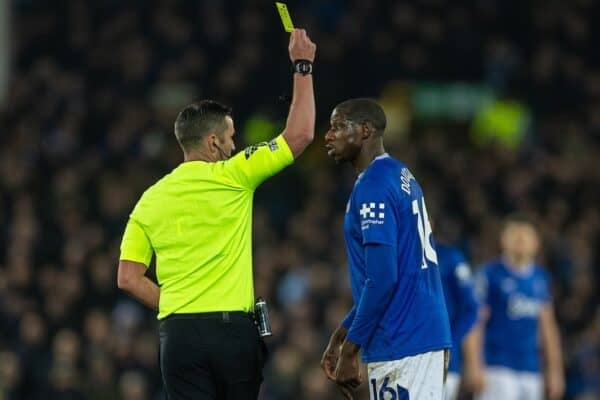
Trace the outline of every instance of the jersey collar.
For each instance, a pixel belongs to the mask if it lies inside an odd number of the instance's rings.
[[[535,267],[535,263],[531,263],[521,268],[518,268],[510,264],[505,257],[502,257],[502,265],[507,272],[512,275],[523,278],[531,275]]]

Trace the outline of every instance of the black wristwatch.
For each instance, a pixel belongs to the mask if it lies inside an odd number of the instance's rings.
[[[298,59],[300,60],[295,60],[293,63],[293,73],[299,73],[305,76],[309,74],[312,74],[313,70],[313,64],[311,61],[304,59]]]

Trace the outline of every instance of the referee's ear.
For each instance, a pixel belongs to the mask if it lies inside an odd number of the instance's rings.
[[[216,145],[217,138],[216,134],[212,133],[206,135],[206,139],[205,139],[207,144],[211,150],[211,153],[214,149],[215,151],[218,145],[217,143]]]

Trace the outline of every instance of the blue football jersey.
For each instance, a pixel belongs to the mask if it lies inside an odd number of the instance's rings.
[[[507,367],[517,371],[540,372],[540,365],[539,319],[541,310],[550,300],[549,279],[545,271],[538,266],[532,265],[523,271],[516,271],[507,265],[500,259],[485,266],[477,273],[477,291],[482,303],[488,306],[490,315],[485,328],[484,345],[486,365]]]
[[[433,239],[421,187],[408,169],[400,162],[385,154],[376,158],[364,172],[357,178],[347,206],[344,224],[344,232],[347,248],[352,292],[355,306],[360,302],[363,292],[368,284],[365,256],[367,245],[387,245],[395,249],[396,259],[388,263],[370,263],[369,268],[380,268],[379,275],[394,277],[396,282],[389,301],[380,314],[360,316],[376,322],[376,327],[368,342],[361,347],[363,362],[375,362],[395,360],[408,356],[452,347],[448,318]],[[351,326],[348,336],[354,331]]]
[[[475,294],[474,285],[474,280],[471,273],[471,269],[463,254],[459,249],[442,244],[436,243],[436,249],[449,319],[452,338],[452,350],[450,358],[449,371],[453,372],[460,373],[462,364],[462,341],[466,335],[476,323],[478,315],[478,305]]]

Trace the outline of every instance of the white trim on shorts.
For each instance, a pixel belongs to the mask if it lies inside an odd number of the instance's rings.
[[[532,372],[525,372],[513,370],[505,367],[492,366],[486,368],[485,375],[486,380],[484,389],[479,395],[475,397],[478,400],[544,400],[543,380],[541,374]]]

